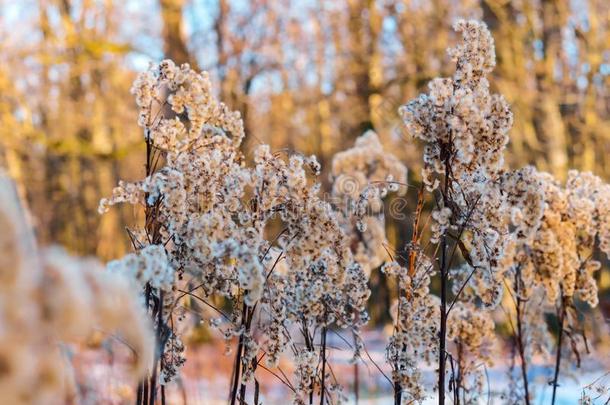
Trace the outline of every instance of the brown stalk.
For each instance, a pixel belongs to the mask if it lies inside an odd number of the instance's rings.
[[[411,245],[408,256],[408,265],[407,274],[412,279],[414,278],[416,270],[417,250],[414,248],[418,242],[419,238],[419,225],[424,203],[424,185],[422,184],[418,191],[418,200],[415,213],[411,241]],[[402,388],[398,382],[393,382],[394,394],[394,405],[401,405],[402,395]],[[404,294],[407,300],[411,300],[412,298],[410,290],[401,290],[399,286],[399,296]],[[399,328],[400,310],[400,306],[399,304],[395,328],[395,330]],[[398,369],[398,363],[393,366]],[[403,347],[403,351],[405,351],[407,347]]]
[[[441,261],[440,265],[441,299],[440,310],[441,312],[439,338],[439,360],[438,381],[439,405],[445,405],[445,380],[446,358],[446,344],[447,322],[447,296],[448,270],[449,264],[447,260],[447,237],[446,232],[442,235],[441,244]],[[448,206],[449,181],[450,175],[450,153],[446,153],[443,196],[444,207]]]
[[[242,333],[239,338],[237,350],[234,364],[233,368],[232,379],[232,386],[230,394],[230,404],[235,405],[237,396],[237,391],[239,383],[240,376],[241,360],[243,350],[244,338],[244,334]],[[243,325],[245,319],[247,315],[247,307],[244,302],[242,309],[241,324]]]
[[[521,365],[521,371],[524,387],[524,398],[526,405],[530,405],[530,399],[527,372],[527,361],[525,357],[525,349],[523,340],[522,309],[523,299],[521,299],[520,294],[521,281],[520,276],[521,271],[520,266],[517,269],[515,276],[515,290],[516,300],[515,298],[516,313],[517,327],[515,339],[517,344],[517,349],[519,354]]]
[[[566,299],[562,293],[561,306],[559,309],[558,326],[558,340],[557,344],[555,364],[554,375],[552,383],[553,388],[551,405],[555,405],[556,395],[556,390],[558,385],[559,371],[560,373],[561,356],[562,340],[564,333],[564,325],[566,313]]]
[[[324,405],[325,393],[325,387],[326,365],[327,360],[326,357],[326,347],[327,327],[325,323],[322,330],[321,342],[322,370],[321,382],[320,399],[320,405]]]

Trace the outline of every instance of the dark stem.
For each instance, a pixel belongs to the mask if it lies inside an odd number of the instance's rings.
[[[305,341],[305,344],[308,351],[312,351],[314,350],[314,346],[312,338],[309,334],[309,330],[305,321],[303,319],[302,324],[302,330]],[[313,395],[314,385],[314,381],[312,378],[309,395],[309,405],[313,405]]]
[[[446,309],[447,301],[447,280],[446,257],[446,253],[447,243],[446,236],[443,235],[441,245],[441,262],[440,271],[441,285],[441,298],[440,311],[441,313],[439,339],[439,370],[438,379],[439,401],[439,405],[445,405],[445,384],[446,350],[446,337],[447,315]]]
[[[237,393],[237,388],[239,379],[241,359],[242,345],[243,337],[240,335],[237,351],[233,369],[233,378],[231,391],[230,398],[230,404],[235,405],[236,401]]]
[[[556,390],[558,385],[558,381],[560,369],[561,355],[562,339],[564,332],[564,324],[566,308],[566,303],[562,296],[562,301],[560,310],[559,319],[558,340],[556,354],[555,366],[553,382],[553,388],[551,405],[555,405],[556,394]]]
[[[258,380],[255,379],[255,386],[254,399],[254,403],[255,405],[259,405],[259,398],[260,386]]]
[[[394,385],[394,404],[397,405],[401,405],[402,390],[400,385],[399,382],[395,382]]]
[[[151,377],[146,377],[138,383],[137,394],[137,405],[154,405],[156,389],[157,369],[157,357],[154,363]],[[145,195],[145,229],[151,243],[155,243],[155,235],[158,228],[154,222],[155,216],[154,207],[148,204],[148,192]],[[145,167],[146,177],[150,176],[154,170],[152,163],[153,157],[153,151],[150,136],[150,129],[145,129],[146,153],[146,158]],[[154,295],[151,287],[147,284],[144,291],[145,297],[146,307],[148,310],[150,302]],[[159,323],[156,331],[159,336],[161,328]],[[155,315],[153,311],[153,320]],[[153,240],[151,240],[151,235]]]
[[[520,267],[518,267],[515,277],[516,309],[517,331],[516,342],[517,340],[517,347],[520,358],[521,366],[521,371],[524,387],[524,397],[526,405],[530,405],[530,399],[528,382],[527,371],[527,362],[525,356],[525,349],[523,339],[522,310],[523,301],[520,297]]]
[[[438,374],[439,405],[445,405],[445,379],[446,357],[446,339],[447,317],[447,294],[448,274],[447,251],[447,236],[445,231],[442,236],[441,245],[440,279],[441,285],[441,297],[440,310],[441,314],[439,337],[439,369]],[[447,153],[444,164],[445,168],[444,177],[443,199],[444,207],[448,207],[448,201],[450,170],[450,153]]]
[[[137,392],[136,405],[140,405],[142,404],[143,396],[143,383],[141,382],[138,383]]]
[[[240,404],[246,404],[245,400],[246,394],[246,384],[242,381],[240,385],[240,392],[239,396],[240,400]]]
[[[152,374],[150,378],[150,388],[149,405],[153,405],[155,404],[156,394],[156,390],[157,370],[157,364],[155,363],[154,365]]]
[[[144,379],[143,388],[143,399],[142,403],[145,405],[148,403],[149,393],[149,388],[148,379]]]
[[[258,381],[255,376],[254,381],[254,405],[259,405],[259,402],[260,386]],[[258,363],[256,356],[252,361],[252,363],[253,371],[257,371],[256,370]]]
[[[154,405],[156,400],[157,384],[157,371],[161,366],[162,359],[164,348],[163,336],[162,336],[164,327],[163,318],[163,301],[164,297],[162,291],[159,292],[159,297],[156,308],[157,326],[156,335],[157,333],[157,351],[155,355],[155,363],[153,367],[152,375],[150,379],[150,398],[149,405]]]
[[[234,366],[233,371],[233,378],[230,399],[230,404],[235,405],[237,396],[237,391],[239,383],[240,375],[241,359],[243,348],[244,341],[243,332],[239,338],[238,344]],[[241,322],[243,324],[245,318],[247,313],[247,306],[243,303]]]
[[[255,308],[254,306],[251,310],[246,304],[246,314],[245,329],[244,333],[249,333],[250,331],[252,321]],[[246,392],[247,387],[245,383],[242,381],[240,387],[240,402],[241,404],[245,404]],[[256,362],[256,357],[252,360]],[[241,350],[245,350],[245,346],[244,348]]]
[[[455,405],[460,405],[460,391],[462,386],[463,370],[464,372],[462,365],[463,361],[462,357],[463,353],[463,347],[461,342],[458,342],[457,347],[458,356],[457,363],[457,374],[455,386],[454,390],[455,392]]]
[[[320,405],[324,405],[325,393],[325,387],[326,365],[326,345],[327,327],[328,326],[324,325],[322,331],[321,341],[322,359],[322,373],[321,378],[320,401]]]
[[[139,405],[148,405],[149,393],[149,381],[148,377],[144,377],[138,384],[138,388],[137,403]],[[151,297],[152,299],[152,293],[150,285],[147,284],[144,291],[145,299],[145,307],[149,308]]]
[[[149,391],[148,378],[146,377],[138,382],[136,404],[139,405],[148,405],[149,401]],[[145,129],[146,153],[146,159],[145,166],[146,178],[151,174],[151,164],[152,146],[150,142],[149,130]],[[149,196],[145,195],[145,224],[148,224],[151,214],[147,201]],[[146,308],[148,309],[151,297],[150,287],[147,285],[145,289],[145,294]]]

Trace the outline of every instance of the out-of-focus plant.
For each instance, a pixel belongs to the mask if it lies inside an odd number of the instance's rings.
[[[519,222],[527,218],[522,212],[533,212],[532,221],[525,221],[526,226],[511,241],[504,254],[505,278],[515,310],[512,330],[521,366],[521,384],[514,384],[519,390],[511,390],[509,397],[529,404],[534,396],[528,385],[527,362],[536,353],[547,354],[552,350],[550,332],[544,320],[544,314],[551,313],[557,317],[557,344],[555,350],[555,367],[551,383],[553,387],[552,402],[555,402],[562,356],[575,360],[579,366],[581,352],[589,349],[576,302],[581,301],[594,308],[598,303],[598,294],[595,273],[602,265],[594,258],[595,250],[599,249],[608,256],[610,252],[610,187],[593,174],[570,171],[565,186],[548,174],[532,170],[529,175],[536,190],[535,197],[525,201],[520,207],[515,207],[513,218]],[[570,342],[571,356],[563,353],[567,338]]]
[[[368,131],[357,139],[354,146],[344,151],[338,153],[333,157],[331,170],[332,190],[332,198],[339,212],[342,227],[351,238],[350,243],[356,259],[368,274],[374,269],[380,266],[386,259],[386,250],[388,243],[385,232],[385,217],[383,200],[390,191],[397,191],[402,195],[407,187],[407,168],[392,154],[384,150],[378,136],[372,131]]]
[[[59,247],[38,249],[24,210],[18,199],[15,186],[4,173],[0,173],[0,261],[0,398],[6,404],[60,404],[78,402],[80,398],[70,363],[59,346],[69,343],[86,343],[86,339],[96,330],[115,336],[131,349],[134,361],[130,368],[131,374],[138,378],[146,372],[152,362],[153,348],[153,335],[137,294],[133,294],[133,285],[128,277],[106,272],[101,264],[92,259],[83,260],[69,255]]]

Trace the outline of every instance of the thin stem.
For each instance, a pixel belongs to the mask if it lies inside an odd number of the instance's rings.
[[[262,364],[258,365],[264,370],[268,372],[278,379],[281,383],[291,390],[294,393],[296,391],[289,381],[286,380],[281,376],[271,370]]]
[[[136,405],[148,405],[149,401],[149,383],[148,378],[144,378],[138,383]],[[150,132],[147,128],[145,131],[146,151],[146,159],[145,166],[146,178],[151,174],[151,154],[152,150],[150,138]],[[145,221],[147,234],[149,230],[149,221],[152,216],[148,202],[148,195],[146,192],[145,197]],[[150,286],[145,286],[145,294],[146,308],[148,309],[151,296]],[[128,230],[128,234],[132,240],[133,244],[134,239]]]
[[[230,404],[235,405],[236,401],[237,393],[237,388],[239,379],[240,369],[243,338],[244,337],[240,336],[234,365],[233,372],[233,378],[231,391],[230,396]]]
[[[457,392],[457,389],[455,389],[456,382],[455,378],[456,374],[455,369],[455,363],[454,359],[450,356],[448,356],[450,368],[451,368],[451,377],[448,384],[449,390],[451,392],[453,392],[453,404],[457,404],[459,400],[456,396]]]
[[[558,341],[557,345],[555,366],[553,382],[553,386],[552,397],[551,405],[555,404],[556,395],[556,391],[558,384],[559,373],[560,371],[561,355],[562,339],[564,332],[564,325],[566,308],[566,304],[564,299],[562,297],[562,300],[559,317]]]
[[[309,333],[309,330],[305,321],[303,320],[302,319],[301,331],[303,335],[305,341],[305,345],[308,351],[310,351],[310,352],[315,350],[313,340]],[[310,387],[309,398],[309,405],[313,405],[314,380],[312,379]],[[315,335],[315,329],[314,331],[314,337]]]
[[[260,385],[255,376],[254,379],[254,405],[259,405]],[[264,356],[264,355],[259,359],[257,359],[256,356],[252,359],[252,363],[253,373],[255,373],[257,367],[260,362]]]
[[[313,405],[314,390],[314,386],[315,382],[313,378],[310,386],[309,399],[309,405]],[[308,350],[314,350],[312,345],[311,348]]]
[[[395,382],[394,385],[394,405],[401,405],[402,391],[401,387],[399,382]]]
[[[446,236],[443,235],[441,245],[441,297],[440,311],[441,313],[439,337],[439,370],[438,379],[439,401],[439,405],[445,405],[445,383],[446,349],[446,337],[447,315],[446,307],[447,303],[447,287],[446,254],[447,243]]]
[[[457,348],[458,355],[457,366],[457,376],[455,380],[455,386],[454,390],[455,394],[455,405],[460,405],[461,401],[460,400],[460,392],[462,385],[462,381],[463,367],[462,363],[463,363],[462,357],[463,353],[463,348],[462,343],[458,341]]]
[[[389,376],[388,376],[374,360],[363,342],[362,347],[369,360],[376,368],[380,373],[388,382],[388,383],[392,385],[393,383]],[[342,336],[341,335],[335,332],[340,338]]]
[[[446,350],[447,305],[448,264],[447,261],[447,232],[445,231],[442,236],[441,247],[440,279],[441,283],[441,297],[440,310],[441,312],[439,338],[439,362],[438,379],[439,401],[439,405],[445,405],[445,384]],[[443,199],[444,207],[448,206],[449,181],[450,175],[450,153],[447,153],[444,164],[445,169],[444,176],[444,180]]]
[[[137,405],[148,405],[149,391],[149,381],[148,377],[144,377],[138,384]],[[144,293],[145,295],[145,307],[149,308],[152,293],[150,285],[146,285]]]
[[[447,317],[451,311],[456,303],[458,302],[458,299],[461,294],[464,290],[477,269],[477,267],[473,267],[473,268],[464,282],[460,287],[460,288],[451,303],[447,311]]]
[[[259,398],[260,386],[258,381],[255,377],[254,382],[255,386],[254,397],[254,405],[259,405]]]
[[[155,405],[156,393],[157,370],[157,362],[155,362],[150,380],[150,386],[149,405]]]
[[[243,349],[244,339],[244,335],[245,334],[241,333],[239,338],[237,351],[233,371],[233,378],[231,391],[230,396],[230,404],[235,405],[237,396],[237,391],[239,383],[240,376],[241,358]],[[247,313],[247,306],[243,303],[241,322],[243,324],[245,318]]]
[[[524,303],[520,296],[520,267],[518,267],[515,276],[516,309],[517,331],[516,342],[517,340],[517,347],[520,358],[521,366],[521,371],[524,387],[524,397],[526,405],[530,405],[530,399],[527,372],[527,362],[525,356],[525,351],[523,339],[522,304]]]
[[[326,365],[326,345],[327,327],[328,326],[324,325],[322,331],[321,341],[322,359],[322,373],[321,380],[320,401],[320,405],[324,405],[325,393],[325,387]]]
[[[249,333],[254,312],[255,307],[251,308],[251,309],[246,305],[245,304],[246,310],[246,316],[245,329],[244,334],[245,334]],[[240,402],[241,404],[245,404],[246,392],[247,387],[245,383],[242,381],[240,387]],[[245,347],[241,350],[245,350]]]
[[[246,404],[245,400],[246,394],[246,384],[242,381],[240,385],[240,392],[239,396],[240,400],[240,404]]]
[[[156,400],[157,382],[157,367],[161,368],[163,356],[164,347],[163,328],[164,324],[163,319],[163,311],[164,295],[162,291],[160,291],[156,310],[157,320],[157,351],[150,384],[151,388],[150,400],[149,404],[154,405]]]

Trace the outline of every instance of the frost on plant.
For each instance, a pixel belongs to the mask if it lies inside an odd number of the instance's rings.
[[[204,376],[184,371],[188,356],[202,353],[187,346],[209,337],[220,341],[231,368],[212,384],[224,382],[229,405],[269,403],[278,391],[284,403],[327,405],[357,400],[374,385],[394,394],[394,404],[420,404],[437,397],[439,404],[507,403],[529,405],[541,399],[539,376],[544,375],[554,405],[557,389],[609,327],[589,319],[605,308],[599,295],[608,279],[602,269],[610,255],[610,187],[592,173],[562,170],[569,159],[588,167],[606,123],[592,118],[606,108],[608,55],[595,55],[602,45],[593,18],[574,18],[577,1],[565,8],[521,1],[473,2],[457,7],[466,14],[482,11],[498,33],[498,53],[504,65],[495,73],[495,45],[489,29],[482,21],[456,21],[454,37],[437,31],[454,9],[433,17],[437,27],[424,23],[440,5],[452,8],[461,2],[347,1],[299,6],[302,16],[290,12],[289,2],[221,2],[211,30],[217,31],[215,74],[228,80],[221,87],[234,103],[248,108],[248,132],[240,114],[221,102],[208,74],[167,60],[152,65],[132,83],[143,173],[120,182],[99,203],[99,213],[120,208],[134,215],[126,232],[130,251],[101,267],[92,261],[75,258],[58,248],[37,249],[12,188],[0,177],[0,404],[107,402],[100,398],[81,398],[90,384],[82,384],[69,356],[93,328],[132,349],[129,373],[139,379],[127,392],[140,405],[175,403],[184,378],[201,380]],[[41,216],[41,238],[76,240],[73,230],[90,229],[99,219],[78,215],[65,224],[54,221],[89,203],[96,179],[104,181],[124,164],[108,160],[126,145],[124,116],[109,117],[113,83],[121,78],[112,59],[132,50],[93,37],[108,2],[50,2],[42,2],[38,25],[44,37],[58,43],[37,47],[43,58],[26,58],[27,80],[11,81],[10,69],[0,72],[3,94],[0,111],[7,136],[0,143],[0,159],[18,177]],[[392,95],[409,94],[437,70],[446,71],[435,55],[450,37],[456,43],[448,51],[449,77],[432,78],[421,94],[398,110],[413,141],[397,153],[383,145]],[[525,140],[526,162],[538,151],[552,152],[539,158],[568,178],[556,178],[531,166],[508,167],[507,147],[514,114],[504,97],[493,92],[495,76],[500,90],[521,77],[531,93],[516,95],[515,121],[526,131],[513,139]],[[63,39],[79,39],[88,38],[84,47],[70,41],[68,59],[52,57]],[[324,169],[317,157],[289,149],[302,142],[324,153]],[[397,156],[419,152],[423,162],[415,173]],[[163,24],[171,24],[166,8],[180,9],[185,2],[162,0]],[[508,66],[516,50],[530,56],[519,71]],[[287,148],[277,150],[249,139],[289,140]],[[488,381],[486,370],[496,364],[508,382]],[[236,35],[230,29],[269,26],[252,37]],[[81,238],[73,248],[95,249],[97,238]],[[69,200],[41,199],[49,190],[69,193]],[[583,391],[582,403],[595,403],[594,385]],[[126,218],[105,218],[102,235]],[[98,371],[115,371],[103,363],[88,376],[97,384]],[[272,376],[283,384],[279,390],[264,387]],[[101,241],[99,252],[116,248],[116,241]],[[363,133],[337,133],[349,128],[377,128]],[[106,160],[100,173],[89,172],[100,159]],[[323,12],[311,25],[307,20],[311,11]],[[47,205],[64,204],[58,212],[45,212]],[[316,139],[296,139],[312,128]],[[569,136],[578,141],[575,150],[567,151]],[[412,37],[420,33],[439,36],[433,40]],[[378,324],[369,325],[369,305]],[[86,23],[70,27],[72,16]],[[26,168],[41,168],[30,179]],[[74,195],[74,183],[82,187],[82,194]],[[124,36],[120,24],[110,30]],[[96,63],[80,65],[90,55]],[[325,152],[346,147],[331,157]],[[50,35],[56,28],[68,35]],[[516,17],[517,27],[506,16]]]
[[[481,268],[492,277],[496,271],[503,248],[507,225],[503,217],[505,206],[501,184],[503,178],[508,177],[503,166],[503,153],[508,141],[508,131],[512,124],[512,114],[506,101],[501,95],[491,94],[487,77],[495,65],[495,54],[493,40],[485,25],[475,21],[458,21],[454,27],[463,37],[463,43],[447,51],[456,65],[456,70],[452,78],[434,79],[429,85],[429,91],[399,109],[409,133],[424,142],[424,166],[421,176],[429,191],[439,193],[438,207],[433,213],[432,242],[439,242],[445,234],[452,232],[463,246],[462,252],[470,266],[476,269]],[[490,281],[490,290],[485,293],[484,302],[489,305],[496,305],[500,298],[501,289]]]
[[[570,172],[565,185],[529,166],[514,170],[505,167],[504,156],[513,117],[503,96],[491,93],[487,77],[495,66],[494,42],[486,25],[476,21],[458,21],[454,27],[463,41],[447,52],[455,65],[453,77],[432,79],[426,92],[399,109],[408,132],[423,143],[422,187],[412,214],[411,241],[390,254],[383,203],[389,192],[407,192],[407,168],[393,155],[383,150],[379,137],[372,130],[357,138],[354,146],[333,156],[330,178],[332,185],[331,201],[324,200],[319,179],[322,168],[314,156],[272,151],[268,145],[258,145],[247,160],[240,148],[245,134],[241,117],[215,98],[208,75],[165,61],[141,74],[132,86],[147,147],[146,175],[139,182],[120,182],[98,209],[103,213],[118,202],[142,207],[146,222],[128,231],[135,252],[108,263],[109,272],[127,275],[139,289],[157,335],[157,355],[149,376],[152,393],[157,380],[164,385],[176,377],[185,361],[184,330],[185,307],[207,306],[200,316],[226,339],[227,353],[234,356],[229,396],[233,405],[246,395],[261,367],[280,368],[281,357],[290,355],[296,366],[291,386],[294,403],[307,403],[315,395],[339,401],[344,397],[329,365],[327,335],[335,329],[346,329],[354,335],[354,360],[365,350],[360,331],[367,322],[368,276],[378,268],[389,278],[397,301],[391,309],[393,323],[386,350],[396,402],[423,402],[429,390],[423,383],[422,365],[438,359],[438,393],[443,397],[447,390],[456,402],[475,403],[484,397],[484,367],[491,366],[499,345],[495,330],[496,310],[510,298],[514,304],[507,315],[516,321],[511,336],[522,365],[523,381],[511,381],[513,401],[534,398],[527,386],[527,358],[553,350],[544,314],[554,311],[572,338],[577,327],[574,299],[597,306],[596,272],[602,264],[594,257],[596,248],[610,255],[610,190],[600,179],[588,173]],[[439,297],[430,291],[436,279],[440,281]],[[434,203],[427,223],[424,205]],[[223,310],[210,305],[211,300],[223,302]]]
[[[521,201],[520,212],[513,211],[513,222],[526,223],[528,227],[516,232],[510,241],[502,261],[509,291],[516,306],[515,321],[519,328],[514,333],[523,353],[521,362],[535,354],[539,353],[549,358],[551,334],[544,320],[544,314],[552,313],[558,317],[562,331],[569,333],[572,352],[577,365],[580,361],[580,352],[589,351],[576,310],[575,301],[581,301],[594,308],[598,303],[598,294],[595,274],[601,267],[600,261],[592,257],[598,247],[606,256],[610,253],[607,248],[609,216],[610,187],[593,174],[570,171],[564,186],[549,174],[531,170],[530,176],[534,179],[540,198]],[[526,211],[534,214],[535,221],[527,221]],[[522,376],[522,380],[514,384],[524,386],[526,376]],[[556,347],[556,354],[562,357],[562,347]]]
[[[429,92],[402,107],[401,113],[409,132],[424,142],[424,165],[422,179],[428,190],[435,194],[437,208],[432,212],[431,241],[446,249],[447,244],[453,242],[465,262],[452,270],[440,268],[441,278],[444,269],[449,271],[454,299],[448,303],[447,336],[453,345],[451,359],[462,356],[456,363],[458,371],[452,371],[451,382],[457,390],[474,398],[481,389],[479,371],[473,369],[466,357],[473,356],[484,363],[491,358],[485,349],[467,350],[474,338],[465,332],[476,322],[485,331],[485,336],[490,339],[493,322],[483,311],[499,306],[506,285],[516,307],[515,341],[523,364],[533,352],[548,351],[548,334],[543,317],[545,311],[557,313],[563,329],[574,332],[578,330],[572,302],[576,298],[593,306],[597,305],[597,286],[593,275],[600,265],[592,256],[596,247],[608,254],[608,188],[599,178],[587,173],[570,172],[565,186],[560,185],[552,176],[537,172],[533,166],[511,171],[504,168],[503,155],[512,121],[510,109],[501,95],[490,94],[486,76],[496,64],[493,41],[485,25],[474,21],[460,21],[454,26],[462,35],[464,43],[448,51],[457,67],[453,78],[435,79],[429,85]],[[519,398],[530,397],[525,380]],[[572,338],[573,349],[582,344]],[[523,374],[527,380],[525,364]]]
[[[392,369],[392,379],[400,388],[402,392],[402,399],[408,401],[420,401],[424,399],[426,394],[421,377],[421,367],[423,362],[430,363],[437,353],[439,306],[438,298],[430,293],[430,280],[434,273],[433,264],[423,255],[419,255],[412,272],[395,262],[389,262],[383,265],[381,270],[388,276],[397,278],[401,293],[397,302],[392,309],[392,313],[394,322],[393,331],[386,348],[386,359]]]
[[[452,297],[441,299],[441,331],[446,321],[446,336],[451,350],[449,360],[440,362],[453,366],[449,388],[454,389],[454,395],[476,398],[482,391],[480,370],[472,364],[489,362],[491,345],[480,346],[483,338],[488,341],[492,339],[493,321],[487,312],[500,305],[506,285],[516,306],[519,330],[515,327],[516,343],[524,363],[534,351],[548,350],[548,332],[542,316],[544,301],[548,311],[558,305],[562,310],[557,314],[568,329],[576,330],[572,301],[575,297],[593,306],[597,305],[597,287],[593,274],[601,265],[591,257],[596,245],[607,254],[608,195],[607,186],[591,174],[570,172],[564,188],[549,175],[539,173],[533,166],[509,171],[504,165],[504,152],[513,118],[508,105],[502,96],[490,93],[487,76],[496,64],[493,40],[485,25],[475,21],[458,21],[454,27],[462,35],[463,43],[449,50],[449,55],[456,64],[456,71],[451,78],[434,79],[429,85],[427,94],[423,94],[400,109],[407,131],[424,143],[424,165],[421,175],[427,190],[433,194],[437,206],[431,213],[430,242],[439,246],[438,268],[442,284],[451,282]],[[403,274],[411,275],[401,266],[391,264],[384,268],[390,274],[409,280]],[[391,362],[404,352],[393,348],[398,336],[394,333],[389,348]],[[464,263],[452,267],[453,254],[451,247],[460,253]],[[415,363],[410,358],[402,361],[406,370]],[[474,327],[484,336],[474,336],[469,331]],[[400,301],[408,300],[401,292]],[[441,348],[445,337],[440,336]],[[409,386],[411,392],[420,393]]]
[[[238,339],[237,353],[242,383],[251,381],[255,369],[252,362],[264,347],[268,365],[277,365],[279,357],[293,337],[287,332],[290,324],[299,324],[307,334],[333,324],[357,329],[367,321],[365,306],[369,293],[363,269],[353,258],[339,220],[332,206],[319,196],[319,185],[316,180],[321,168],[315,157],[274,153],[264,144],[254,150],[253,166],[247,166],[239,148],[243,135],[243,124],[238,113],[231,112],[212,95],[207,73],[198,74],[186,65],[177,68],[171,61],[165,61],[141,75],[134,84],[133,90],[140,110],[140,122],[154,162],[163,162],[163,167],[152,167],[146,179],[133,183],[120,183],[110,199],[100,201],[100,213],[119,201],[145,206],[148,222],[145,229],[130,230],[137,252],[109,264],[109,268],[133,275],[148,293],[158,300],[163,291],[163,307],[178,308],[196,293],[202,301],[218,296],[231,302],[232,312],[227,322],[214,322],[228,340]],[[261,327],[266,343],[256,341],[252,333],[255,310],[267,321]],[[177,317],[171,310],[159,317],[166,326]],[[165,354],[160,361],[163,376],[176,375],[175,369],[168,373]],[[320,356],[320,350],[310,346],[310,352]],[[171,331],[172,340],[180,338]]]
[[[455,349],[450,360],[455,371],[453,378],[454,382],[456,395],[461,395],[464,403],[469,404],[476,404],[484,400],[485,384],[485,368],[493,366],[493,360],[497,352],[494,347],[495,342],[494,323],[490,311],[482,311],[472,304],[459,303],[453,308],[448,321],[448,339],[452,340],[455,345]]]
[[[455,300],[460,299],[466,283],[472,284],[480,303],[490,307],[497,305],[501,298],[502,288],[498,264],[503,253],[508,226],[505,215],[506,207],[503,185],[514,174],[504,171],[503,153],[508,141],[508,131],[512,124],[512,114],[503,96],[490,93],[487,76],[496,64],[493,40],[486,26],[478,21],[457,21],[453,28],[462,35],[463,43],[447,51],[457,66],[453,77],[433,79],[428,86],[429,93],[421,95],[401,108],[400,112],[409,133],[424,142],[424,165],[421,175],[427,190],[434,194],[437,207],[432,213],[431,235],[430,242],[440,247],[439,274],[443,284],[447,283],[453,254],[449,257],[448,243],[453,242],[460,251],[466,263],[459,272],[452,271]],[[441,296],[440,308],[441,324],[440,347],[441,365],[446,364],[444,349],[446,336],[450,337],[456,320],[445,296]],[[454,336],[458,347],[463,347],[462,333]],[[439,383],[444,385],[444,370],[439,370]],[[468,373],[469,369],[465,366],[461,372]],[[446,387],[442,386],[438,389],[444,391]],[[458,386],[457,391],[466,387]]]

